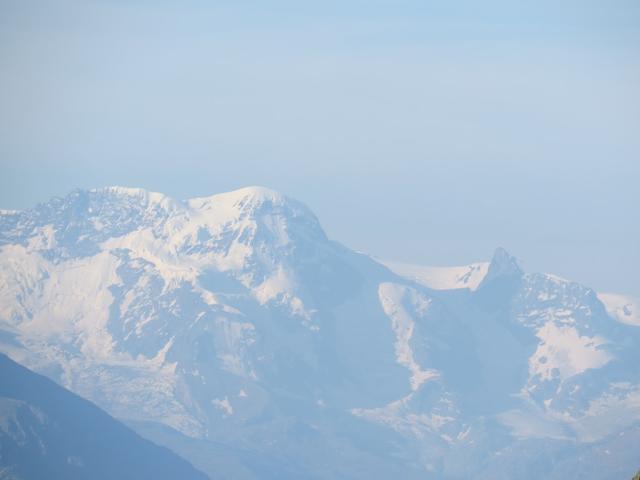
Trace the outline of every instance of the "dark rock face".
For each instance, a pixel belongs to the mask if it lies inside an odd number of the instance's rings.
[[[187,462],[168,450],[144,439],[91,403],[75,395],[42,376],[34,373],[14,362],[5,355],[0,355],[0,478],[13,479],[136,479],[148,478],[161,479],[206,479],[205,475],[199,472]]]

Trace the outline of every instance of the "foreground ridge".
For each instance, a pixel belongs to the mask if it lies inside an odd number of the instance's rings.
[[[0,445],[2,453],[2,475],[18,479],[59,478],[83,478],[106,479],[118,478],[203,479],[207,477],[172,452],[143,439],[94,405],[65,390],[49,380],[22,367],[4,355],[0,353],[0,404],[2,415],[2,427],[0,431]]]

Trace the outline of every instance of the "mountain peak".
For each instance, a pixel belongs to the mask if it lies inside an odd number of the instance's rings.
[[[163,208],[167,208],[171,209],[176,207],[177,203],[174,199],[162,193],[150,191],[142,188],[135,187],[113,186],[108,186],[106,187],[96,188],[89,190],[89,193],[96,194],[100,194],[120,198],[128,198],[148,207],[158,206]]]
[[[220,195],[235,196],[242,198],[250,198],[262,201],[280,201],[284,199],[284,195],[277,191],[263,186],[249,186],[241,188],[232,191],[220,194]]]
[[[265,204],[282,205],[293,201],[289,199],[279,192],[262,186],[249,186],[228,192],[217,194],[210,198],[214,199],[219,202],[231,204],[236,207],[244,208],[255,208]]]
[[[488,272],[488,276],[492,274],[497,275],[519,275],[523,273],[522,269],[520,267],[516,258],[510,254],[507,250],[502,247],[497,247],[490,263]]]
[[[252,215],[266,208],[272,213],[277,211],[284,212],[297,217],[305,217],[313,219],[313,222],[317,222],[315,215],[302,203],[286,196],[279,192],[262,186],[250,186],[223,193],[215,194],[211,196],[194,198],[187,201],[189,207],[200,211],[215,210],[221,213],[225,212],[232,217],[247,215]]]
[[[211,203],[236,207],[251,206],[256,207],[268,203],[275,205],[282,205],[286,203],[299,203],[286,197],[279,192],[262,186],[249,186],[231,191],[198,198],[189,199],[186,203],[193,205],[202,205]],[[142,188],[135,187],[113,186],[91,189],[90,193],[106,195],[121,198],[129,198],[148,206],[181,203],[162,193],[150,191]]]
[[[488,268],[487,273],[481,283],[481,286],[486,284],[497,278],[520,277],[523,273],[516,258],[508,253],[507,250],[502,247],[497,247]]]
[[[137,187],[129,187],[113,185],[114,186],[106,186],[104,187],[91,189],[92,192],[101,193],[109,193],[120,196],[146,196],[150,193],[145,189]]]

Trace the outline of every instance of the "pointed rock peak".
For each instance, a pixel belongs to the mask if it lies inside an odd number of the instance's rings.
[[[498,247],[495,251],[491,262],[489,267],[489,271],[495,269],[505,273],[517,273],[521,275],[522,271],[518,263],[516,258],[508,253],[504,248]]]
[[[520,277],[523,273],[523,272],[518,263],[516,258],[512,256],[502,247],[498,247],[495,251],[492,259],[488,268],[487,274],[481,283],[481,286],[486,284],[497,278]]]

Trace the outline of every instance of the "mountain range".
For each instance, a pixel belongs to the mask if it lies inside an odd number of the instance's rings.
[[[515,258],[499,247],[490,261],[459,267],[427,267],[386,262],[354,251],[328,238],[314,214],[304,204],[261,186],[184,201],[141,189],[111,187],[76,191],[23,211],[0,212],[0,351],[94,403],[148,439],[168,447],[214,479],[313,478],[499,479],[630,478],[640,465],[640,318],[637,299],[622,295],[598,293],[581,284],[546,273],[524,272]]]

